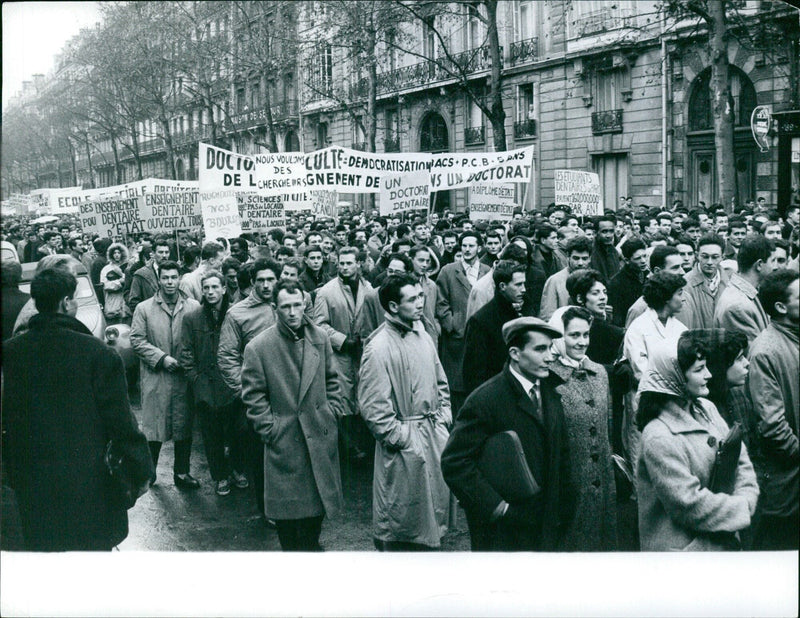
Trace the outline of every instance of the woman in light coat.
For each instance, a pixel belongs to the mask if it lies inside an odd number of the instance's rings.
[[[706,366],[707,351],[704,339],[686,332],[678,341],[668,340],[654,350],[638,390],[637,424],[642,432],[641,452],[637,472],[640,541],[642,551],[715,551],[739,548],[739,533],[750,526],[759,493],[755,475],[746,447],[742,443],[731,493],[711,491],[710,482],[720,441],[726,438],[729,428],[709,399],[707,384],[711,376]]]
[[[100,282],[103,287],[104,297],[104,303],[103,310],[108,324],[116,324],[124,322],[130,315],[124,298],[125,276],[124,270],[127,266],[128,256],[128,251],[123,243],[114,243],[109,246],[106,255],[108,262],[102,269],[100,273]]]

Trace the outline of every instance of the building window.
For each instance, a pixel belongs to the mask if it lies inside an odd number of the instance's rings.
[[[256,109],[260,108],[261,104],[260,96],[261,92],[260,83],[259,79],[252,82],[250,92],[250,105],[251,109]]]
[[[236,111],[239,112],[245,111],[246,105],[245,88],[243,86],[236,88]]]
[[[435,59],[436,53],[435,16],[430,16],[425,19],[423,25],[423,55],[429,59]]]
[[[399,141],[399,117],[397,109],[392,108],[386,110],[385,119],[385,127],[384,150],[387,152],[400,152]]]
[[[536,112],[534,98],[534,88],[533,84],[522,84],[517,87],[517,92],[516,119],[514,127],[514,134],[516,139],[524,139],[536,136]]]
[[[313,73],[315,83],[314,88],[318,93],[322,93],[326,95],[332,90],[332,49],[330,43],[322,43],[317,46],[314,60]]]
[[[485,139],[484,116],[482,111],[476,102],[471,99],[467,99],[467,104],[469,112],[467,118],[468,123],[465,129],[465,145],[470,146],[484,143]]]
[[[714,128],[713,103],[713,92],[710,85],[711,75],[710,67],[701,72],[696,79],[689,103],[688,114],[690,131],[710,130]],[[755,90],[751,81],[741,70],[734,66],[730,66],[729,70],[731,95],[734,107],[734,120],[735,126],[749,126],[751,114],[757,103]]]
[[[386,33],[386,51],[389,71],[394,71],[397,67],[397,58],[398,54],[396,38],[396,33],[394,29],[389,29]]]
[[[318,149],[326,148],[328,145],[328,124],[325,122],[318,122],[316,129],[316,140]]]
[[[596,78],[596,89],[595,96],[596,110],[603,111],[613,110],[621,108],[621,103],[620,88],[622,80],[622,70],[609,70],[607,71],[597,71]]]
[[[628,155],[624,153],[609,153],[611,154],[596,155],[592,156],[593,171],[598,174],[603,193],[603,202],[606,212],[616,209],[620,196],[626,196],[630,195],[628,188]]]
[[[366,150],[367,148],[366,139],[363,126],[363,122],[364,120],[362,116],[357,116],[353,119],[352,134],[353,139],[352,146],[354,150]]]
[[[479,13],[478,5],[471,4],[466,6],[466,33],[467,35],[466,48],[470,50],[474,50],[478,49],[482,46],[483,40],[482,22]]]

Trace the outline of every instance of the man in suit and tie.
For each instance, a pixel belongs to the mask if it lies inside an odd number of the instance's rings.
[[[502,372],[480,386],[469,396],[459,413],[442,457],[442,468],[444,479],[465,509],[470,532],[472,551],[552,551],[556,548],[574,509],[574,494],[570,483],[569,456],[560,394],[555,389],[564,382],[548,368],[553,359],[550,349],[553,338],[561,337],[560,333],[538,318],[522,317],[507,322],[501,330],[508,352],[508,360]],[[525,460],[541,492],[530,499],[509,504],[487,480],[479,466],[484,445],[491,435],[511,430],[520,438]]]
[[[170,247],[165,237],[159,237],[154,242],[154,247],[153,256],[149,263],[134,272],[127,302],[132,315],[138,303],[153,297],[159,288],[159,271],[160,265],[169,259],[170,253]]]
[[[489,271],[489,267],[478,260],[478,250],[482,242],[479,234],[474,231],[465,231],[458,240],[463,258],[443,267],[436,280],[438,291],[436,317],[441,325],[440,350],[440,358],[450,386],[452,408],[454,417],[464,401],[466,394],[463,378],[463,361],[465,344],[466,312],[470,292],[477,281]]]

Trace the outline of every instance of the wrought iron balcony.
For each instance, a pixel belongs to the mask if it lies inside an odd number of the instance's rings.
[[[512,66],[537,60],[538,54],[538,37],[533,37],[529,39],[512,43],[510,49],[510,62]]]
[[[464,132],[465,144],[466,146],[481,144],[485,143],[485,135],[484,126],[480,126],[478,127],[467,127]]]
[[[391,152],[400,152],[400,142],[399,135],[392,132],[387,132],[384,138],[384,151],[388,153]]]
[[[514,135],[516,139],[524,139],[536,137],[536,119],[528,119],[521,121],[515,122],[514,127]]]
[[[435,60],[428,60],[381,73],[377,75],[376,90],[378,95],[396,91],[430,84],[436,82],[449,80],[457,78],[461,73],[471,74],[491,68],[491,56],[489,46],[484,46],[473,50],[469,50],[455,54],[451,58],[441,57]],[[502,48],[500,48],[500,57],[502,63]]]
[[[575,24],[575,37],[581,37],[627,27],[632,24],[635,17],[633,11],[620,9],[619,8],[613,9],[611,7],[581,15],[580,15]]]
[[[226,122],[226,128],[229,130],[243,130],[265,125],[267,121],[267,115],[266,110],[263,106],[259,108],[233,115]],[[271,106],[272,123],[279,122],[297,115],[297,103],[294,101],[283,101]]]
[[[593,134],[621,133],[623,129],[622,122],[622,109],[611,110],[596,112],[592,113],[592,130]]]
[[[139,142],[139,150],[140,154],[144,154],[160,150],[164,148],[164,142],[162,137],[156,137],[156,138]]]

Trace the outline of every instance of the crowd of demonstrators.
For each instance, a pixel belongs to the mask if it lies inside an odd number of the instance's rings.
[[[50,336],[72,354],[81,354],[116,385],[118,368],[83,338],[73,318],[75,277],[89,276],[108,324],[127,324],[139,367],[138,434],[127,426],[127,396],[115,404],[116,429],[141,442],[156,468],[163,441],[175,441],[173,482],[180,490],[195,490],[205,481],[192,475],[191,450],[194,416],[198,422],[214,491],[222,499],[236,489],[252,489],[256,507],[287,550],[317,551],[324,519],[340,511],[355,468],[373,465],[373,541],[380,552],[439,549],[451,516],[450,490],[465,512],[474,550],[611,551],[637,542],[645,550],[797,548],[800,489],[798,361],[798,264],[800,209],[795,203],[779,216],[761,200],[727,212],[721,205],[686,207],[678,200],[667,210],[635,205],[626,197],[615,212],[596,217],[581,217],[556,204],[527,213],[517,208],[509,221],[472,221],[467,214],[418,212],[384,218],[375,211],[341,213],[337,219],[290,214],[286,226],[229,238],[204,238],[197,232],[105,238],[83,234],[75,217],[35,226],[22,217],[3,219],[3,240],[13,242],[22,262],[37,262],[30,296],[21,290],[20,264],[3,261],[3,341],[16,344],[15,364],[38,363],[28,350]],[[57,543],[37,505],[55,498],[35,487],[49,479],[57,458],[26,469],[24,460],[11,462],[43,427],[19,419],[46,417],[55,396],[24,399],[28,378],[4,356],[4,472],[4,478],[17,492],[27,546],[39,549],[79,548]],[[482,457],[490,436],[513,430],[539,492],[522,498],[505,496],[491,482]],[[744,436],[733,488],[719,492],[709,486],[717,448],[737,422]],[[113,532],[75,537],[88,549],[106,549],[120,541],[119,512]],[[639,517],[635,530],[618,517],[634,501]],[[55,506],[74,526],[86,526],[65,504]],[[112,432],[103,424],[85,456]],[[76,396],[70,410],[99,405]],[[6,436],[6,392],[11,418]],[[69,484],[73,497],[86,489]],[[147,475],[158,486],[155,467]]]

